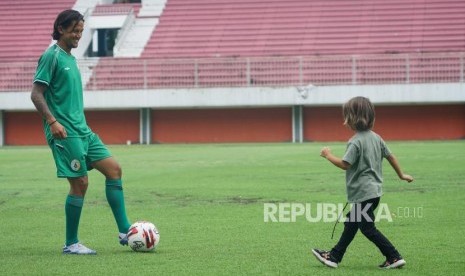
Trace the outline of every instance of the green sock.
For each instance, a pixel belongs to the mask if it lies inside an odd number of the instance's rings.
[[[106,183],[106,194],[107,200],[111,208],[118,227],[120,233],[127,233],[131,224],[128,220],[126,213],[121,179],[111,180],[113,179],[107,179],[105,183]]]
[[[66,225],[66,246],[73,244],[78,242],[78,230],[81,213],[83,205],[84,198],[79,196],[73,195],[68,195],[66,199],[65,207]]]

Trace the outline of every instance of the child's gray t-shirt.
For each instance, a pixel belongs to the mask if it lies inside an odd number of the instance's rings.
[[[359,203],[382,195],[382,184],[383,180],[382,175],[382,160],[392,154],[381,137],[373,131],[367,131],[357,132],[349,141],[347,145],[346,151],[342,159],[352,165],[346,172],[346,184],[348,201],[352,203]]]

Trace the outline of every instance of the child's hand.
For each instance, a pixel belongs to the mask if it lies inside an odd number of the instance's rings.
[[[351,164],[347,163],[349,162],[344,161],[340,158],[335,156],[331,153],[331,149],[328,147],[324,147],[321,149],[320,156],[326,159],[333,164],[338,167],[344,170],[346,170],[350,168]]]
[[[414,181],[414,178],[412,176],[405,174],[403,174],[400,178],[403,180],[408,181],[406,182],[410,182],[409,183]]]
[[[324,158],[328,158],[326,157],[331,154],[331,149],[328,147],[323,147],[320,153],[320,156]]]

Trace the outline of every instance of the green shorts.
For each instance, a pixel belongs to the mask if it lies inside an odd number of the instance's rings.
[[[89,170],[93,169],[91,163],[111,157],[111,154],[97,134],[93,133],[85,137],[69,137],[65,139],[54,139],[49,142],[49,145],[52,151],[57,170],[57,177],[64,178],[86,176]]]

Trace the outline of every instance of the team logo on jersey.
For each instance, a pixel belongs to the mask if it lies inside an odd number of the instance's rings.
[[[72,170],[77,171],[81,168],[81,164],[80,164],[79,160],[75,159],[73,160],[72,160],[70,165],[71,165]]]
[[[64,70],[68,71],[68,70],[72,69],[69,67],[65,67]]]

